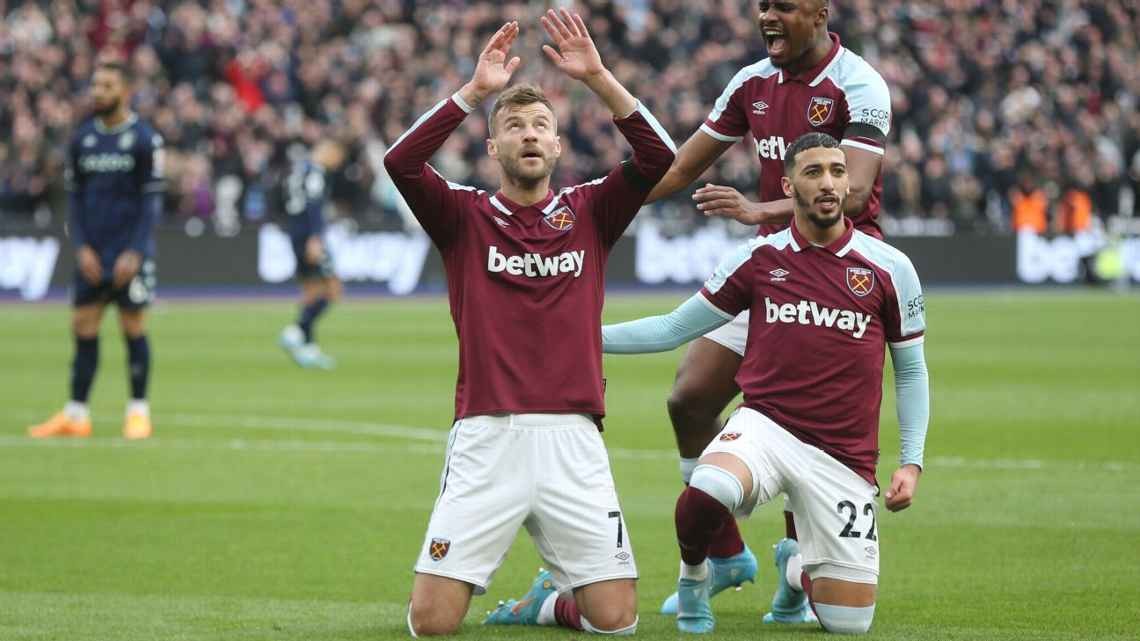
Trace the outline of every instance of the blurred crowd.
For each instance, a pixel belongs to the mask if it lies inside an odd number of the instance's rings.
[[[159,129],[167,141],[167,223],[227,233],[271,217],[280,209],[280,179],[314,142],[329,135],[349,143],[349,161],[331,182],[337,213],[369,226],[406,223],[407,216],[380,163],[385,150],[422,112],[465,82],[487,37],[508,18],[524,27],[514,51],[525,59],[516,80],[541,84],[556,104],[565,150],[555,182],[569,185],[604,173],[627,153],[602,104],[545,62],[540,49],[545,37],[537,18],[547,7],[568,2],[437,0],[0,0],[0,132],[0,223],[51,225],[61,219],[63,157],[70,130],[87,112],[86,90],[96,57],[112,52],[130,61],[136,110]],[[1066,232],[1133,209],[1140,186],[1140,11],[1133,0],[832,0],[832,26],[846,46],[869,60],[891,85],[894,115],[885,169],[883,211],[886,218],[931,221],[962,231],[1006,230],[1016,227]],[[736,70],[765,56],[755,21],[755,2],[742,0],[589,0],[577,2],[610,69],[650,108],[679,144],[692,134]],[[454,181],[485,187],[496,185],[495,167],[485,154],[486,121],[470,117],[434,160],[439,170]],[[732,185],[754,198],[757,166],[752,147],[742,143],[717,162],[703,180]],[[683,195],[655,206],[649,215],[679,233],[705,223]]]

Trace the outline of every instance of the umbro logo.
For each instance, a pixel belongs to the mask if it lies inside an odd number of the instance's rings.
[[[769,273],[771,277],[771,282],[785,282],[790,272],[782,268],[778,268],[770,271]]]
[[[754,110],[753,114],[762,116],[766,114],[768,107],[767,103],[763,101],[757,101],[752,104]]]

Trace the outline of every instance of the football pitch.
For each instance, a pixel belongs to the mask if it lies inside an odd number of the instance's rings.
[[[100,369],[92,396],[95,436],[81,441],[32,442],[22,431],[63,406],[71,349],[66,306],[0,304],[0,639],[77,641],[246,639],[320,640],[408,638],[403,618],[414,562],[436,492],[453,405],[456,343],[445,299],[361,299],[334,307],[319,328],[320,341],[340,362],[335,372],[301,371],[274,345],[277,331],[295,315],[291,302],[161,301],[151,317],[154,439],[128,443],[119,438],[127,388],[124,350],[113,313],[104,322]],[[882,578],[872,639],[1137,639],[1140,627],[1140,297],[1081,292],[935,293],[928,294],[927,355],[934,393],[924,475],[913,507],[896,515],[881,510]],[[606,357],[608,418],[605,435],[641,573],[639,637],[680,639],[672,619],[655,613],[675,585],[678,558],[671,516],[681,482],[664,403],[681,351],[660,355]],[[817,627],[761,627],[775,581],[770,546],[783,533],[780,507],[770,505],[741,527],[762,562],[758,583],[714,599],[718,639],[823,638]],[[475,599],[461,635],[466,638],[569,639],[562,629],[482,628],[480,617],[498,601],[524,592],[540,563],[525,533],[517,541],[486,595]],[[686,294],[609,297],[608,321],[667,311]],[[898,443],[889,368],[882,420],[881,483],[893,472]]]

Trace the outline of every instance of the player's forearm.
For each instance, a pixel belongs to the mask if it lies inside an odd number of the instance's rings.
[[[425,169],[426,164],[479,102],[472,104],[458,92],[452,96],[439,102],[417,120],[388,150],[384,157],[384,165],[390,176],[398,187],[410,179],[418,178]]]
[[[925,441],[928,428],[930,411],[929,382],[928,373],[922,343],[899,348],[891,348],[892,361],[895,371],[895,381],[897,414],[900,427],[900,465],[914,464],[922,468]]]
[[[750,224],[767,224],[784,225],[789,223],[793,217],[794,213],[794,200],[790,198],[760,203],[759,214]]]
[[[613,325],[607,325],[602,327],[603,352],[630,354],[669,351],[726,323],[729,319],[713,310],[701,294],[696,294],[668,314],[650,317]]]
[[[131,233],[129,244],[129,248],[141,254],[145,252],[147,244],[158,221],[161,216],[163,197],[161,191],[143,194],[142,207],[142,212]]]
[[[646,182],[645,189],[649,189],[660,181],[672,164],[675,157],[676,148],[670,136],[644,105],[636,101],[634,111],[625,118],[615,118],[615,125],[630,144],[634,152],[632,162],[641,178]]]
[[[690,185],[701,174],[688,168],[680,165],[677,159],[673,163],[662,178],[651,191],[646,200],[646,204],[668,197]]]
[[[587,78],[583,81],[606,105],[617,119],[624,119],[631,115],[637,107],[637,102],[633,95],[617,80],[609,70],[604,70]]]
[[[459,96],[464,103],[460,105],[464,110],[469,112],[479,106],[490,94],[480,89],[472,82],[468,82],[459,89],[455,95]]]
[[[790,222],[794,214],[793,199],[788,198],[774,201],[763,202],[745,201],[743,213],[734,213],[733,218],[746,225],[775,225],[784,226]]]

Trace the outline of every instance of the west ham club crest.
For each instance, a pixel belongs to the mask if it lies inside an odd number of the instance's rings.
[[[432,560],[437,562],[443,559],[448,554],[451,543],[449,539],[437,538],[432,538],[429,548],[429,555]]]
[[[846,271],[846,282],[851,292],[860,297],[865,297],[873,291],[875,280],[875,276],[873,270],[867,268],[853,267],[848,267]]]
[[[550,214],[544,217],[545,224],[558,231],[568,231],[573,227],[575,220],[575,216],[568,206],[563,206],[558,208]]]
[[[830,120],[832,114],[835,100],[824,97],[813,97],[808,105],[807,114],[809,123],[814,127],[818,127],[826,123]]]

